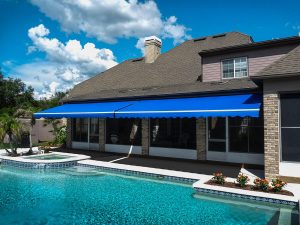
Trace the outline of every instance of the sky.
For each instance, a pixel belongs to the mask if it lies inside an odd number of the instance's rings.
[[[33,86],[36,98],[50,97],[57,91],[65,91],[77,84],[118,64],[127,59],[136,58],[143,56],[143,45],[145,37],[155,35],[163,40],[162,52],[165,52],[189,39],[209,35],[232,31],[239,31],[251,35],[255,41],[260,41],[277,38],[300,35],[300,0],[254,0],[250,1],[224,0],[205,1],[199,0],[157,0],[149,1],[125,0],[0,0],[0,66],[5,77],[21,78],[27,85]]]

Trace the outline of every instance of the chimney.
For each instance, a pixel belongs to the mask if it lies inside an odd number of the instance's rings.
[[[145,37],[145,62],[148,63],[153,63],[157,58],[160,55],[161,51],[162,41],[157,37],[155,36]]]

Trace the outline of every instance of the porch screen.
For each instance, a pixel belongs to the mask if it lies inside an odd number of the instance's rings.
[[[150,133],[151,137],[150,146],[157,147],[173,148],[190,149],[196,149],[196,120],[193,118],[177,118],[175,119],[166,118],[162,119],[151,119],[150,124]]]
[[[300,162],[300,94],[286,94],[281,96],[281,143],[282,161],[289,161]]]
[[[127,145],[131,145],[131,139],[134,138],[133,140],[133,144],[136,145],[140,146],[141,144],[141,120],[139,119],[106,119],[106,143],[109,144]],[[133,133],[134,131],[135,135],[133,137]]]

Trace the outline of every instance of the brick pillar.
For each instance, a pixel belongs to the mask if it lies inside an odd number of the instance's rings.
[[[141,123],[142,125],[142,155],[149,155],[150,139],[150,119],[142,119]]]
[[[264,116],[264,154],[265,174],[265,178],[270,179],[277,177],[279,174],[279,117],[279,103],[278,94],[270,93],[266,93],[263,98],[264,108],[264,112],[263,110]]]
[[[70,118],[67,119],[66,135],[66,147],[68,148],[72,148],[72,119]]]
[[[206,160],[206,122],[205,118],[197,118],[196,121],[196,142],[197,156],[197,160]]]
[[[105,152],[106,135],[106,130],[105,132],[106,126],[106,119],[102,118],[99,118],[99,151],[104,152]]]

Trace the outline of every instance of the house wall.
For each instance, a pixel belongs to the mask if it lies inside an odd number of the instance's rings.
[[[248,76],[252,76],[283,56],[290,51],[298,45],[290,45],[288,46],[284,46],[260,49],[244,51],[240,51],[235,53],[226,54],[211,56],[204,56],[202,59],[202,64],[203,82],[218,81],[222,80],[221,67],[221,60],[239,57],[248,57]]]
[[[275,177],[281,176],[290,177],[299,177],[300,163],[284,162],[281,159],[280,131],[280,93],[296,92],[300,92],[300,75],[299,77],[289,78],[284,78],[268,80],[264,80],[263,87],[264,85],[264,111],[265,129],[264,133],[265,139],[265,174],[266,178],[271,179]]]

